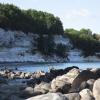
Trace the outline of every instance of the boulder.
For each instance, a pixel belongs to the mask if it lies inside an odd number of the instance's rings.
[[[93,89],[93,87],[95,80],[95,79],[89,79],[87,82],[88,90],[89,88],[92,92]]]
[[[79,93],[81,97],[81,99],[79,100],[95,100],[93,97],[91,90],[87,89],[82,89],[84,90],[80,91],[80,93]]]
[[[62,76],[66,76],[64,77],[67,78],[72,85],[74,79],[80,74],[80,70],[78,68],[74,68],[72,69],[66,74]]]
[[[80,84],[79,89],[80,92],[82,90],[88,88],[88,85],[86,81],[84,81]]]
[[[71,87],[71,85],[68,81],[68,79],[64,79],[66,80],[62,79],[60,76],[52,80],[51,85],[52,92],[59,92],[64,93],[68,93],[68,92]]]
[[[33,97],[26,99],[27,100],[68,100],[63,94],[57,93],[50,93],[46,94]]]
[[[95,98],[95,100],[100,100],[100,78],[94,82],[93,89],[93,94]]]
[[[91,73],[92,71],[95,75],[95,79],[96,79],[100,78],[100,68],[93,68],[92,70],[91,68]]]
[[[23,71],[20,75],[20,78],[25,78],[25,73]]]
[[[65,94],[65,96],[66,96],[68,100],[80,100],[80,96],[79,93],[68,93],[70,94]]]
[[[48,93],[51,88],[51,84],[50,83],[42,82],[39,84],[35,85],[34,89],[34,93],[38,93],[43,94]]]
[[[82,82],[86,81],[93,78],[94,79],[95,78],[95,74],[92,72],[88,70],[85,70],[81,72],[74,80],[72,84],[72,88],[71,88],[70,92],[78,92],[79,90],[79,88]]]

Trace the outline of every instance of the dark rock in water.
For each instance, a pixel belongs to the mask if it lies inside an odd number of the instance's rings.
[[[96,77],[94,73],[88,70],[85,70],[81,72],[74,80],[72,84],[72,88],[71,88],[70,92],[75,92],[79,91],[79,88],[82,82],[85,81],[89,80],[90,79],[95,79]]]
[[[40,77],[37,77],[27,82],[28,85],[33,85],[34,86],[36,84],[40,84],[42,82],[47,82],[47,83],[51,81],[58,76],[60,76],[67,73],[72,69],[74,68],[79,69],[78,67],[74,66],[73,67],[69,67],[65,69],[64,69],[50,70],[50,73],[45,73],[45,75],[40,75]]]
[[[97,69],[91,69],[91,70],[95,75],[95,79],[96,79],[100,78],[100,68],[95,68]]]
[[[59,69],[57,70],[50,70],[50,73],[56,76],[61,75],[65,73],[63,69]]]
[[[69,67],[64,69],[66,71],[64,72],[69,72],[70,70],[74,68],[79,69],[77,66],[71,66],[73,67]]]

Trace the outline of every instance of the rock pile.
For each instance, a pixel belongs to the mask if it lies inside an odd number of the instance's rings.
[[[100,81],[100,69],[94,69],[80,70],[79,68],[75,67],[70,67],[70,68],[55,70],[51,70],[51,71],[47,73],[41,72],[43,71],[32,73],[17,72],[6,70],[0,71],[0,100],[100,100],[100,85],[99,87]],[[19,84],[20,82],[15,80],[20,79],[22,83],[20,84]],[[13,81],[16,83],[11,84],[11,81]]]

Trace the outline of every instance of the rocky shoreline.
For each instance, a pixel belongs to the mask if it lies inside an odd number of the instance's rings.
[[[45,72],[41,71],[32,73],[26,72],[28,73],[18,71],[7,69],[1,69],[0,72],[0,100],[100,100],[100,85],[99,87],[100,81],[100,69],[98,68],[95,69],[91,68],[84,70],[80,70],[78,67],[74,66],[73,67],[69,67],[64,69],[50,69],[49,72]]]

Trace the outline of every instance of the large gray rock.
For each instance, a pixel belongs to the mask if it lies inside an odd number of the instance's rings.
[[[81,99],[79,100],[95,100],[93,97],[92,92],[88,89],[84,89],[79,93],[81,97]]]
[[[79,92],[79,88],[82,82],[86,81],[93,78],[94,79],[95,78],[95,74],[92,72],[88,70],[85,70],[81,72],[74,80],[72,84],[72,88],[71,88],[70,92]]]
[[[80,71],[79,69],[75,68],[71,69],[67,74],[63,75],[66,79],[67,77],[69,81],[72,85],[73,80],[79,75]]]
[[[39,84],[35,85],[34,90],[35,93],[39,93],[43,94],[48,93],[51,88],[51,84],[50,83],[42,82],[38,85]]]
[[[71,84],[67,82],[69,80],[63,80],[59,77],[57,77],[57,78],[52,80],[51,85],[52,92],[59,92],[64,93],[68,93],[69,89],[71,88]]]
[[[26,99],[27,100],[68,100],[63,94],[57,93],[50,93],[46,94],[33,97]]]
[[[78,75],[80,72],[80,70],[76,68],[71,69],[69,72],[68,72],[65,74],[61,76],[59,76],[52,80],[51,85],[52,90],[55,92],[57,92],[68,93],[68,92],[71,87],[71,85],[73,81]]]
[[[100,78],[94,82],[93,90],[93,94],[95,98],[95,100],[100,100]]]
[[[93,86],[95,81],[95,79],[90,79],[87,81],[88,89],[90,89],[92,91],[93,90]]]
[[[65,96],[66,96],[68,100],[80,100],[80,95],[77,93],[68,93],[70,94],[65,94]]]
[[[80,91],[87,88],[88,86],[87,82],[85,81],[84,81],[80,84],[79,88],[79,92]]]

